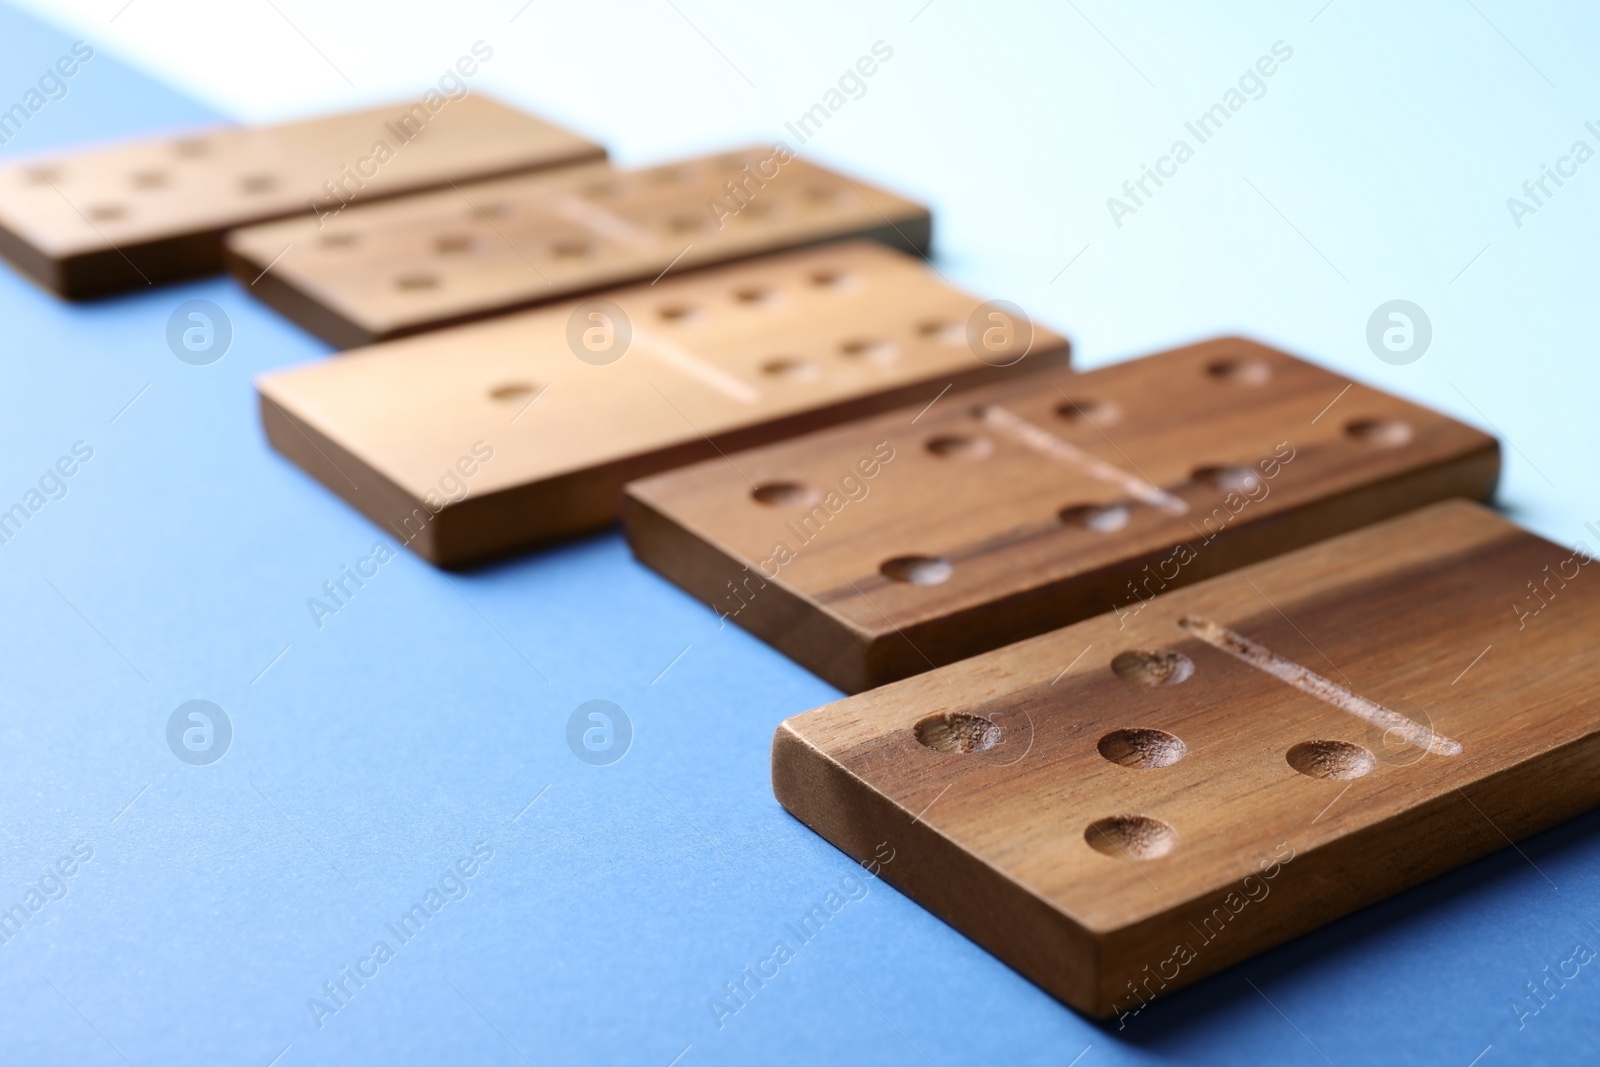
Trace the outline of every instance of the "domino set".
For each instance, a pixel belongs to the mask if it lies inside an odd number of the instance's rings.
[[[259,379],[260,418],[272,446],[422,557],[441,567],[466,567],[622,523],[638,560],[850,695],[780,724],[772,748],[773,791],[785,809],[863,862],[886,840],[897,856],[881,876],[1065,1003],[1124,1023],[1152,999],[1600,803],[1600,669],[1587,649],[1600,624],[1588,554],[1543,542],[1485,508],[1500,472],[1497,441],[1456,421],[1254,342],[1226,337],[1084,373],[1069,371],[1069,342],[1011,306],[959,292],[926,267],[932,217],[912,201],[802,160],[781,144],[634,170],[613,169],[597,144],[474,95],[431,113],[395,107],[264,129],[202,131],[0,166],[0,256],[53,293],[78,300],[217,271],[348,353]]]

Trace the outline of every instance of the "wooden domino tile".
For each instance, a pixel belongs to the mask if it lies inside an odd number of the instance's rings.
[[[394,342],[264,377],[258,383],[263,421],[272,444],[428,560],[456,567],[606,525],[618,518],[624,484],[631,478],[870,413],[1067,362],[1068,342],[1047,330],[1018,322],[1007,347],[976,358],[966,336],[980,301],[943,284],[917,260],[874,243],[846,242],[605,293],[603,301],[564,304]]]
[[[850,855],[863,860],[886,840],[894,850],[881,875],[1060,1000],[1125,1027],[1155,997],[1600,804],[1600,578],[1585,555],[1527,534],[1477,503],[1449,501],[1150,600],[1134,615],[1096,618],[788,719],[777,730],[772,759],[774,791],[787,810]]]
[[[1246,340],[1222,339],[1080,374],[1043,375],[892,413],[642,481],[630,487],[626,524],[637,558],[848,693],[862,690],[1113,609],[1127,610],[1155,594],[1442,498],[1488,496],[1496,481],[1500,457],[1494,439],[1445,417]]]
[[[476,94],[447,102],[437,111],[405,104],[262,128],[211,128],[12,162],[0,167],[0,255],[45,287],[67,298],[88,298],[221,270],[223,230],[293,214],[328,217],[346,202],[357,204],[463,181],[605,158],[604,148],[572,133]]]
[[[259,296],[302,325],[342,348],[367,344],[601,289],[737,259],[852,236],[926,255],[932,226],[927,210],[907,200],[773,149],[754,149],[638,170],[564,172],[483,183],[346,212],[320,229],[298,219],[239,230],[228,237],[230,267]]]

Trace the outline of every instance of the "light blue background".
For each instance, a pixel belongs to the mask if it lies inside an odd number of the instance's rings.
[[[847,907],[721,1030],[706,1004],[855,867],[777,807],[767,777],[772,728],[837,693],[634,563],[616,533],[466,576],[447,577],[403,552],[319,631],[304,602],[385,535],[265,447],[254,412],[251,377],[326,349],[222,279],[69,308],[0,270],[0,506],[8,506],[79,439],[95,456],[1,552],[0,906],[12,903],[78,841],[95,856],[0,952],[0,1060],[9,1063],[135,1064],[532,1063],[1138,1063],[1593,1063],[1600,1054],[1600,963],[1587,967],[1520,1030],[1508,1002],[1580,942],[1600,944],[1600,816],[1585,817],[1237,967],[1149,1009],[1122,1034],[1092,1026],[883,884]],[[528,103],[617,145],[622,158],[660,157],[775,136],[880,37],[897,55],[809,148],[817,157],[923,198],[936,209],[940,269],[969,289],[1014,301],[1075,338],[1085,367],[1224,330],[1247,332],[1500,433],[1507,445],[1502,501],[1517,520],[1569,544],[1600,516],[1593,323],[1600,162],[1592,162],[1519,230],[1504,203],[1597,120],[1593,13],[1578,5],[1360,3],[1054,9],[919,1],[865,15],[841,5],[803,16],[731,5],[688,8],[728,61],[671,17],[685,82],[738,106],[666,107],[678,90],[613,76],[602,89]],[[101,52],[5,151],[27,151],[218,117]],[[1295,56],[1145,208],[1116,228],[1104,203],[1280,39]],[[495,849],[464,900],[450,904],[320,1031],[305,1006],[478,841]],[[17,98],[76,36],[0,10],[0,99]],[[633,718],[634,748],[609,768],[579,763],[564,744],[568,713],[595,697],[617,701]],[[1434,321],[1433,349],[1409,367],[1380,364],[1363,341],[1372,308],[1396,296],[1419,302]],[[234,721],[232,751],[210,768],[180,764],[165,745],[168,714],[193,697],[216,701]],[[196,297],[226,308],[236,332],[230,353],[208,368],[178,362],[162,336],[173,307]],[[756,120],[735,65],[759,77],[769,119]],[[607,27],[623,49],[644,47],[633,18]]]

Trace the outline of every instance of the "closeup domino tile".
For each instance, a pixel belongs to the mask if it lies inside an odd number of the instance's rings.
[[[1499,450],[1494,439],[1443,416],[1249,341],[1229,337],[1080,374],[1041,375],[890,413],[640,481],[630,487],[625,526],[637,558],[846,692],[856,692],[1116,608],[1128,611],[1153,595],[1447,497],[1486,498],[1498,480]]]
[[[1084,1012],[1125,1022],[1151,999],[1600,804],[1600,666],[1592,641],[1600,625],[1600,578],[1587,555],[1529,535],[1476,503],[1443,503],[1155,598],[1135,613],[1105,615],[788,719],[777,729],[772,756],[773,789],[787,810],[851,856],[865,861],[886,841],[896,857],[881,876],[1053,995]]]
[[[865,237],[911,252],[927,254],[932,222],[926,209],[882,190],[800,160],[779,148],[744,151],[631,171],[587,169],[493,181],[346,212],[322,225],[294,220],[241,229],[228,238],[230,268],[254,293],[312,331],[343,348],[366,344],[688,269],[848,237]]]
[[[992,307],[939,281],[920,261],[871,242],[844,242],[602,294],[605,299],[554,306],[385,344],[260,378],[261,415],[271,444],[426,558],[441,565],[463,565],[608,525],[620,515],[623,485],[632,478],[874,412],[1065,364],[1070,352],[1064,338],[1023,322],[1013,324],[1008,348],[978,350],[973,319],[992,329]]]
[[[88,298],[221,270],[224,230],[303,212],[307,219],[336,212],[348,201],[361,203],[465,181],[606,158],[604,149],[582,137],[475,94],[430,109],[420,104],[400,104],[270,127],[196,129],[173,135],[7,161],[0,169],[0,255],[47,289],[71,299]]]

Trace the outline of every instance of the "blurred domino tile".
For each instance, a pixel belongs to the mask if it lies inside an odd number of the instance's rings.
[[[262,420],[273,445],[426,559],[457,567],[601,527],[617,520],[627,480],[728,452],[911,402],[955,404],[962,390],[1066,364],[1068,342],[944,284],[916,259],[869,242],[849,242],[742,263],[603,294],[603,299],[563,304],[384,344],[259,379]],[[1005,343],[993,350],[995,315],[1005,318]]]
[[[0,253],[23,273],[58,295],[79,300],[220,271],[222,264],[222,233],[229,228],[300,213],[308,219],[337,212],[347,200],[366,202],[459,182],[606,158],[604,149],[580,136],[475,94],[430,111],[419,104],[400,104],[276,126],[208,128],[14,160],[0,165]]]
[[[363,345],[636,281],[648,281],[713,264],[849,237],[869,238],[912,253],[927,254],[932,226],[927,210],[902,198],[795,158],[781,149],[755,149],[631,171],[590,168],[474,184],[385,204],[352,208],[321,225],[298,219],[238,230],[227,239],[230,268],[260,298],[341,348]]]

